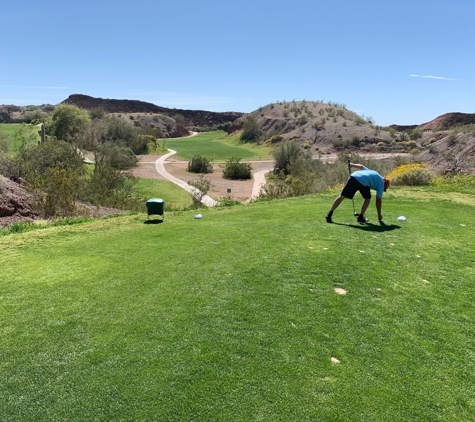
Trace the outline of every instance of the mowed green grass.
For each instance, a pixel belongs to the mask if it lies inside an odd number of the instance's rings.
[[[178,151],[174,158],[185,160],[191,160],[195,155],[199,155],[215,161],[225,161],[232,157],[239,158],[245,161],[256,161],[272,159],[272,150],[268,147],[258,146],[254,144],[249,144],[241,143],[236,135],[227,137],[224,131],[203,132],[191,138],[166,139],[166,147],[173,150]]]
[[[162,224],[144,224],[147,215],[143,214],[0,237],[0,413],[2,420],[213,421],[469,421],[474,419],[475,256],[473,196],[445,194],[439,197],[429,190],[410,191],[408,198],[400,187],[385,195],[383,210],[386,226],[377,225],[374,202],[366,215],[374,222],[366,226],[355,225],[351,201],[344,201],[334,215],[335,224],[326,224],[324,217],[337,193],[200,211],[204,218],[196,220],[193,211],[168,212]],[[407,223],[397,222],[399,214],[407,217]],[[346,289],[347,295],[336,294],[335,288]]]
[[[10,153],[15,154],[18,150],[18,148],[22,145],[18,138],[15,137],[15,133],[22,129],[24,126],[25,136],[27,139],[31,132],[35,141],[39,140],[39,136],[37,132],[40,129],[36,126],[28,125],[17,123],[10,123],[8,124],[0,124],[0,131],[7,135],[7,140],[9,151]]]
[[[162,198],[165,202],[165,209],[170,208],[186,208],[192,205],[192,201],[190,195],[182,188],[168,181],[143,178],[140,178],[135,186],[135,191],[140,195],[148,199],[153,198]]]

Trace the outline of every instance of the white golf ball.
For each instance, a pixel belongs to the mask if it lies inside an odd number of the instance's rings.
[[[406,221],[406,217],[402,216],[400,216],[399,218],[398,216],[398,221],[405,222]]]

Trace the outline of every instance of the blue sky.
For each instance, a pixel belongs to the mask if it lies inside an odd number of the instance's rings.
[[[79,2],[53,0],[5,2],[0,13],[0,37],[3,41],[0,57],[0,104],[56,104],[75,93],[105,98],[141,100],[172,108],[249,112],[278,100],[319,100],[343,103],[349,109],[374,120],[379,125],[425,123],[446,112],[475,113],[475,57],[473,53],[475,37],[475,2],[471,0],[200,0],[83,0]]]

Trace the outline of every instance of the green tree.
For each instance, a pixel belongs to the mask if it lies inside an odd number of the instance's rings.
[[[74,146],[64,141],[52,138],[47,142],[32,146],[22,145],[16,158],[17,164],[17,172],[16,176],[22,177],[30,183],[35,183],[48,169],[56,167],[60,162],[65,169],[70,169],[78,175],[83,175],[85,171],[84,168],[83,157]]]
[[[78,140],[91,125],[91,119],[88,111],[80,108],[74,105],[64,104],[59,104],[55,109],[51,116],[51,118],[46,124],[46,131],[48,136],[54,136],[58,139],[70,142],[74,142]]]
[[[132,150],[120,143],[108,141],[102,144],[95,155],[96,163],[96,167],[102,165],[106,165],[118,171],[127,171],[137,166],[138,160]]]
[[[118,117],[112,115],[106,120],[107,124],[107,129],[105,134],[107,139],[114,140],[114,141],[119,140],[125,141],[127,143],[132,140],[138,136],[138,130],[133,126],[122,119]]]
[[[75,215],[77,208],[77,201],[86,182],[77,172],[70,168],[66,168],[60,161],[54,167],[50,167],[36,179],[30,186],[33,190],[36,201],[36,209],[40,210],[45,218],[61,216],[62,218]]]

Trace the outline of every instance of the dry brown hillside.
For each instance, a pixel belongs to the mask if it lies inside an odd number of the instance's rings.
[[[367,148],[379,144],[387,146],[395,139],[388,130],[384,130],[375,126],[368,120],[349,110],[343,105],[310,101],[297,101],[287,102],[283,101],[267,105],[251,113],[245,115],[235,121],[229,130],[230,133],[242,128],[244,121],[250,116],[257,120],[264,142],[273,144],[290,140],[295,140],[299,142],[307,149],[313,152],[326,152],[348,147]]]
[[[260,131],[260,142],[274,145],[294,139],[315,155],[324,154],[345,150],[358,152],[362,154],[372,152],[409,152],[415,160],[425,161],[433,167],[438,174],[453,170],[468,173],[474,172],[475,164],[475,114],[448,113],[422,125],[414,126],[393,125],[389,127],[376,126],[370,117],[366,119],[338,104],[307,101],[294,101],[290,102],[279,102],[267,105],[234,121],[228,132],[230,133],[240,130],[248,117],[256,118]]]

